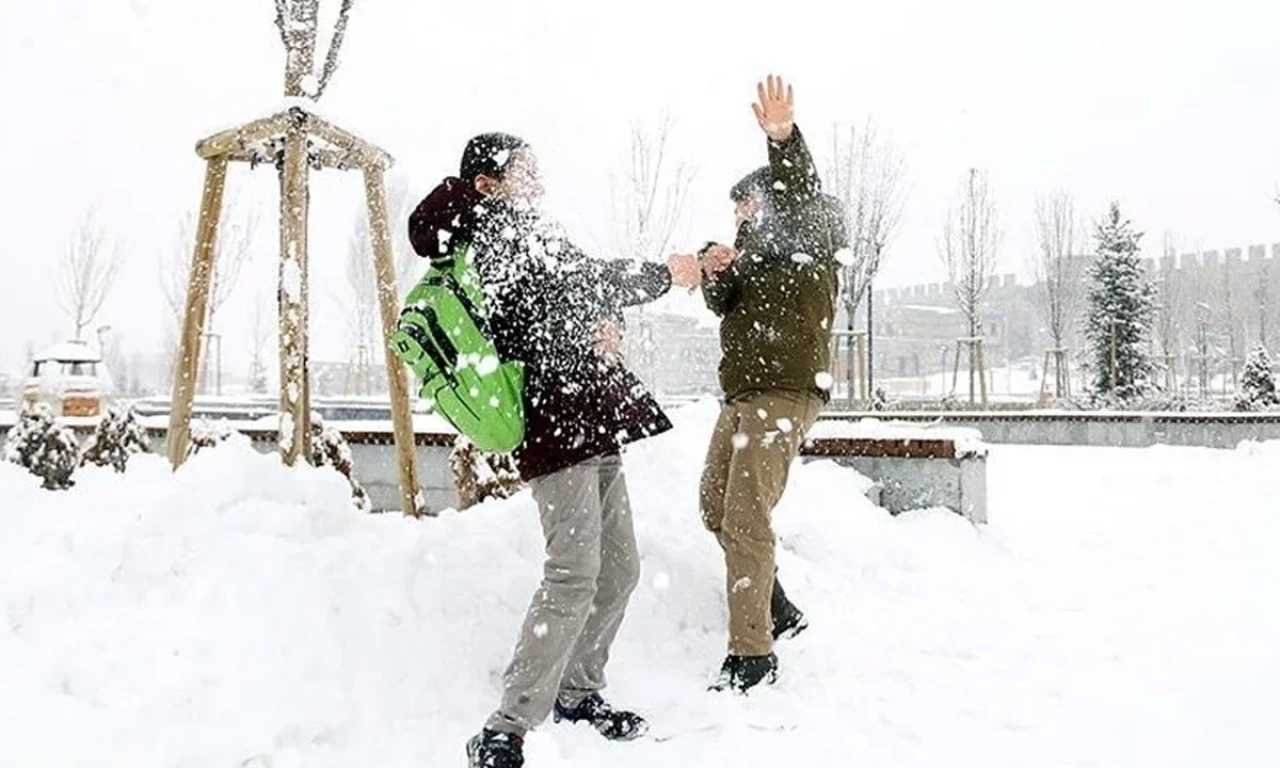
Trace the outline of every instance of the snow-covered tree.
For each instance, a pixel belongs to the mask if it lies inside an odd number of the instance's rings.
[[[99,423],[81,455],[81,465],[93,464],[99,466],[110,466],[117,472],[124,472],[129,459],[135,454],[151,452],[150,442],[133,406],[113,405]]]
[[[459,509],[466,509],[488,499],[509,498],[520,489],[522,482],[510,455],[485,455],[466,436],[458,435],[449,462],[459,500]]]
[[[73,486],[72,475],[79,464],[79,447],[73,432],[55,418],[46,404],[40,403],[23,409],[18,423],[9,433],[5,446],[4,457],[5,461],[21,466],[42,479],[42,487],[51,490],[61,490]]]
[[[1139,255],[1140,233],[1134,231],[1130,221],[1122,217],[1118,203],[1112,203],[1109,213],[1096,229],[1096,258],[1089,271],[1090,281],[1085,332],[1091,348],[1094,394],[1098,397],[1128,402],[1145,394],[1151,383],[1152,365],[1149,355],[1149,340],[1155,314],[1156,294],[1149,276],[1144,270]]]
[[[313,414],[312,419],[311,463],[317,467],[332,467],[346,478],[351,487],[353,504],[359,511],[368,512],[371,507],[370,497],[355,476],[351,449],[344,436],[335,428],[326,424],[319,415]]]
[[[1280,398],[1277,394],[1276,382],[1271,359],[1265,347],[1259,343],[1251,352],[1244,367],[1240,398],[1237,405],[1243,410],[1255,410],[1280,405]]]

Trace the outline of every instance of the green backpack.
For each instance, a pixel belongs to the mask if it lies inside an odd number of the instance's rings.
[[[408,295],[391,343],[422,383],[419,396],[485,453],[509,453],[523,441],[526,426],[523,408],[524,365],[517,361],[502,361],[488,332],[484,296],[474,258],[467,243],[460,243],[447,258],[434,261],[426,273]]]

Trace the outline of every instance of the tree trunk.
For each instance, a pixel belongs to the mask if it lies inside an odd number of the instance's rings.
[[[308,190],[307,137],[304,127],[297,120],[289,127],[285,140],[284,162],[280,175],[281,200],[280,311],[280,448],[286,465],[294,466],[300,457],[310,457],[310,418],[307,367],[308,352],[306,286]]]

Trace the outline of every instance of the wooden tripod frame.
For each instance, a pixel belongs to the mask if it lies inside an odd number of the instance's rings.
[[[406,515],[419,516],[425,511],[418,483],[414,434],[405,367],[390,346],[398,315],[397,287],[388,222],[384,172],[394,162],[388,153],[315,115],[304,105],[293,105],[282,112],[206,138],[197,144],[196,152],[207,164],[178,360],[175,369],[168,439],[169,460],[175,469],[185,460],[190,436],[190,421],[204,324],[228,163],[271,164],[279,172],[281,204],[279,289],[280,333],[280,451],[289,467],[310,455],[311,430],[308,333],[307,226],[309,201],[308,174],[311,169],[359,170],[363,173],[376,275],[382,327],[399,474],[401,507]]]

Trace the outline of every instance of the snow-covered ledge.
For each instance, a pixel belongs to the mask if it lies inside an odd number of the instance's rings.
[[[811,431],[802,452],[804,460],[827,459],[855,469],[880,485],[880,504],[894,514],[919,508],[944,507],[963,515],[974,523],[987,523],[986,459],[987,449],[978,430],[866,419],[859,421],[820,420]]]

